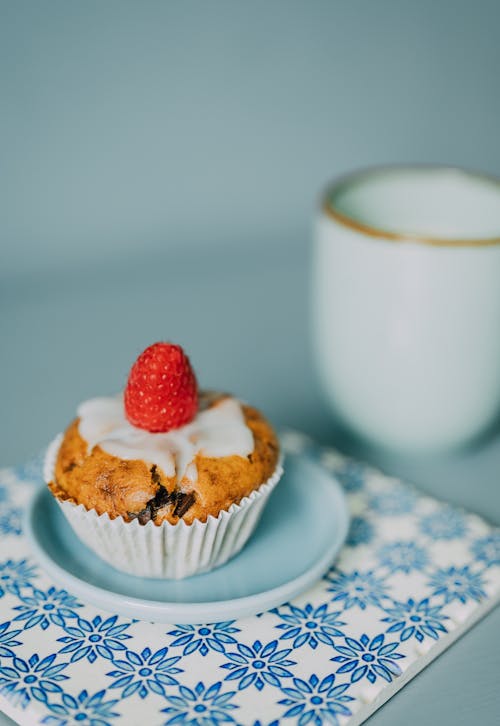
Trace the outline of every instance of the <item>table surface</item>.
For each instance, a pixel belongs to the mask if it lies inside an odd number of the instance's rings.
[[[468,450],[440,456],[404,458],[373,449],[344,431],[326,406],[316,378],[309,334],[309,249],[298,238],[284,244],[235,249],[179,251],[148,258],[117,259],[115,263],[69,271],[57,268],[42,277],[4,280],[0,285],[0,318],[1,354],[0,397],[2,404],[0,465],[18,464],[38,451],[70,420],[80,399],[120,390],[136,354],[154,340],[169,339],[186,346],[202,386],[229,390],[262,408],[277,425],[289,425],[393,474],[413,482],[424,490],[475,511],[500,525],[500,427]],[[493,724],[500,720],[500,651],[497,647],[500,613],[497,609],[426,669],[368,721],[372,726],[431,723],[458,726],[472,723]]]

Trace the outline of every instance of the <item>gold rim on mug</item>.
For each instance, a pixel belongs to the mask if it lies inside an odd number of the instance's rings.
[[[448,171],[483,180],[498,185],[500,190],[500,178],[491,174],[470,170],[462,167],[443,165],[394,164],[394,165],[367,167],[347,174],[328,184],[323,195],[321,207],[325,214],[339,223],[354,230],[375,238],[383,239],[394,242],[414,242],[434,246],[457,247],[465,247],[492,246],[500,244],[500,236],[472,238],[452,238],[434,237],[420,234],[394,232],[359,221],[335,208],[334,203],[334,197],[345,188],[362,179],[382,172],[415,171]]]

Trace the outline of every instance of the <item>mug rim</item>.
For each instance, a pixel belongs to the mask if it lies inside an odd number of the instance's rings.
[[[436,171],[453,172],[471,178],[479,179],[498,185],[500,193],[500,177],[484,172],[474,170],[459,166],[442,164],[431,164],[404,163],[400,164],[376,165],[361,168],[343,175],[327,184],[322,196],[321,209],[327,216],[346,227],[372,237],[392,242],[415,242],[427,245],[445,247],[480,247],[500,245],[500,236],[459,238],[434,236],[416,233],[395,232],[381,227],[360,221],[336,208],[332,200],[333,196],[342,189],[364,178],[387,172],[422,171]]]

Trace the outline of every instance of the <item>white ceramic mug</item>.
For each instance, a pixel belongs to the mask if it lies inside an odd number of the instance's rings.
[[[355,173],[331,185],[324,196],[316,230],[313,287],[313,328],[319,371],[329,402],[351,428],[376,444],[398,450],[441,449],[459,445],[483,431],[494,420],[500,408],[500,180],[453,168],[417,167],[376,168]]]

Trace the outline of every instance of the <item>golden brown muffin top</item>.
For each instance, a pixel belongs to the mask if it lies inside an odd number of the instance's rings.
[[[246,457],[234,455],[214,458],[197,454],[194,460],[197,470],[196,481],[183,477],[179,482],[175,476],[167,476],[158,465],[151,465],[142,460],[121,459],[108,453],[97,444],[89,452],[87,442],[80,434],[78,418],[73,421],[65,432],[56,460],[54,480],[48,484],[56,498],[81,504],[88,510],[95,509],[98,514],[108,513],[111,519],[121,515],[127,522],[137,518],[142,525],[150,520],[159,525],[165,520],[174,524],[183,519],[188,525],[197,519],[205,522],[209,515],[217,516],[221,510],[227,510],[233,503],[237,503],[271,477],[278,463],[279,447],[276,435],[268,422],[255,408],[241,404],[244,419],[253,436],[254,450]],[[205,393],[200,396],[201,410],[207,410],[228,397],[221,394]]]

